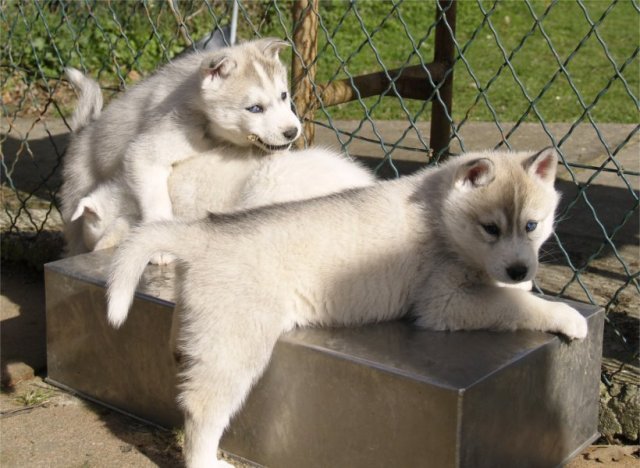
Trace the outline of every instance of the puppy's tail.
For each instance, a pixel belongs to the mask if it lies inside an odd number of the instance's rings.
[[[108,286],[107,297],[108,302],[107,317],[110,324],[115,328],[119,328],[125,321],[134,296],[137,285],[149,261],[154,254],[162,252],[172,254],[180,260],[184,260],[187,254],[183,240],[189,237],[189,224],[167,221],[144,225],[134,230],[117,250],[111,265],[107,286]]]
[[[99,117],[103,106],[103,96],[100,88],[97,82],[87,77],[81,72],[74,68],[69,67],[64,70],[67,78],[78,94],[78,102],[70,121],[70,128],[75,132],[87,125],[93,120]]]

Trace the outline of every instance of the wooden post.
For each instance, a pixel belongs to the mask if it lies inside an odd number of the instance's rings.
[[[315,130],[312,121],[317,99],[314,94],[312,84],[315,79],[315,60],[317,53],[318,0],[295,0],[293,6],[294,29],[293,36],[294,46],[292,64],[292,97],[297,112],[303,123],[303,136],[296,141],[296,147],[301,148],[313,142]]]
[[[324,106],[330,106],[340,104],[354,100],[358,97],[363,98],[382,94],[390,85],[390,81],[387,76],[395,77],[395,87],[399,95],[405,98],[427,100],[434,94],[435,87],[430,85],[429,76],[434,83],[439,83],[444,75],[445,67],[440,63],[428,63],[426,67],[428,74],[422,65],[409,66],[404,68],[361,75],[346,79],[334,81],[328,84],[316,84],[316,88]]]
[[[438,0],[438,5],[436,11],[437,26],[435,31],[434,62],[443,65],[445,70],[452,69],[439,89],[441,101],[435,97],[432,101],[432,107],[430,141],[430,146],[435,157],[446,158],[447,154],[445,151],[449,145],[451,132],[451,121],[447,115],[451,116],[452,108],[453,80],[453,71],[455,52],[455,45],[453,39],[455,32],[456,10],[456,0]],[[451,30],[445,25],[445,19]]]

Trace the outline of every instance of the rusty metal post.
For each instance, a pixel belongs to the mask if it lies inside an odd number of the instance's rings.
[[[313,83],[315,79],[315,60],[317,52],[318,4],[318,0],[296,0],[293,4],[293,16],[295,25],[293,35],[294,48],[292,62],[292,96],[297,112],[303,123],[304,138],[299,138],[296,143],[297,148],[301,148],[313,142],[315,130],[312,122],[316,99],[313,90]]]
[[[436,15],[437,26],[435,31],[434,62],[445,66],[445,70],[451,70],[439,90],[439,94],[442,101],[434,97],[432,104],[430,140],[430,146],[435,157],[446,158],[447,154],[445,151],[449,145],[451,132],[451,122],[448,116],[452,116],[453,71],[455,52],[454,40],[456,15],[456,0],[438,0]],[[446,24],[451,28],[450,32]]]

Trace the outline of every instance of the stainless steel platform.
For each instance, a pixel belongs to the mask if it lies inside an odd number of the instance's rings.
[[[599,381],[604,313],[599,307],[576,305],[589,321],[589,336],[583,342],[567,342],[551,334],[532,332],[501,333],[484,331],[448,333],[416,330],[401,322],[350,329],[300,329],[283,336],[276,347],[271,364],[223,439],[222,449],[268,467],[552,467],[562,463],[597,437]],[[168,345],[173,302],[172,268],[148,267],[126,324],[117,332],[108,326],[105,317],[104,281],[111,252],[107,251],[62,260],[46,265],[48,380],[109,406],[164,426],[178,426],[182,420],[175,404],[175,369]]]

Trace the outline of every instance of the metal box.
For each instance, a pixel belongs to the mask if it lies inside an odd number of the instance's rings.
[[[582,342],[568,342],[551,334],[524,331],[509,333],[483,331],[450,333],[417,330],[402,321],[350,329],[298,329],[282,337],[277,344],[269,368],[228,430],[220,446],[226,451],[268,467],[496,467],[501,466],[548,467],[561,465],[597,437],[599,381],[604,313],[597,307],[574,304],[589,320],[589,336]],[[181,416],[175,404],[175,367],[168,345],[173,306],[173,268],[149,266],[145,273],[128,320],[120,330],[111,329],[105,318],[105,275],[111,253],[106,251],[60,260],[46,266],[48,380],[93,400],[165,427],[181,425]]]

